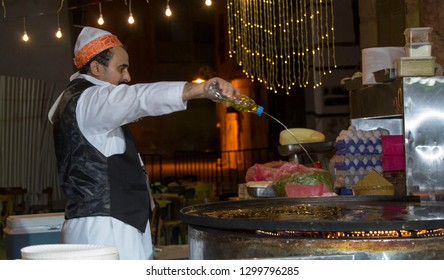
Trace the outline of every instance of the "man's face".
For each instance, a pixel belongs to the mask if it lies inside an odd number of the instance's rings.
[[[113,47],[111,50],[112,56],[107,67],[102,65],[101,70],[98,75],[97,78],[101,80],[106,81],[112,84],[117,85],[123,83],[130,83],[131,79],[128,69],[129,65],[129,57],[127,51],[122,47]]]

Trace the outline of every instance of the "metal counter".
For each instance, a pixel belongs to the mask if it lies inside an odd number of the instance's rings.
[[[406,194],[413,194],[418,195],[427,200],[444,200],[444,77],[406,77],[397,79],[389,83],[379,84],[362,88],[356,91],[350,92],[350,114],[351,122],[357,129],[368,130],[380,127],[389,130],[392,135],[404,135],[405,141],[405,160]]]

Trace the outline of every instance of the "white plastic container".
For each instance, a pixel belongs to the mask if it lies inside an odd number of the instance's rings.
[[[431,42],[431,38],[432,28],[430,27],[419,27],[415,28],[406,28],[404,32],[406,44],[415,43],[429,43]]]
[[[432,52],[432,44],[430,43],[410,43],[405,45],[405,52],[407,57],[430,57]]]
[[[435,72],[435,57],[401,57],[395,61],[395,65],[397,77],[414,76],[434,76]]]
[[[21,215],[9,216],[6,222],[6,226],[4,229],[6,245],[6,255],[7,259],[21,259],[21,249],[27,246],[45,244],[59,244],[61,241],[61,230],[64,220],[64,212],[60,213],[49,213],[41,214]]]

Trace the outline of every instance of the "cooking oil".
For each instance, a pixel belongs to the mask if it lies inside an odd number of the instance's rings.
[[[226,105],[233,108],[238,111],[243,112],[253,113],[259,116],[263,113],[263,107],[259,105],[252,99],[242,94],[238,96],[234,97],[228,97],[223,95],[217,83],[213,82],[209,87],[207,97],[212,100]]]
[[[238,111],[243,112],[253,113],[259,116],[263,113],[275,121],[279,124],[294,137],[297,143],[309,158],[312,164],[315,164],[313,160],[308,152],[298,139],[295,134],[290,131],[285,125],[276,118],[269,114],[265,112],[263,107],[259,105],[252,99],[244,95],[240,95],[232,98],[225,96],[222,94],[217,82],[213,82],[209,87],[207,97],[215,102],[222,103],[233,108]]]
[[[286,126],[276,118],[269,114],[265,112],[262,112],[266,115],[278,123],[296,140],[297,146],[298,144],[305,153],[313,165],[316,163],[314,161],[308,152],[305,148],[300,142],[294,133]]]

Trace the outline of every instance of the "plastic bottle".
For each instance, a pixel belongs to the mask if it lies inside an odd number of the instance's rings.
[[[208,98],[216,102],[225,104],[225,105],[233,107],[236,110],[242,112],[254,113],[259,116],[263,113],[264,108],[261,106],[256,104],[254,100],[244,95],[240,95],[235,97],[228,97],[223,95],[217,83],[213,82],[209,87],[207,95]]]

